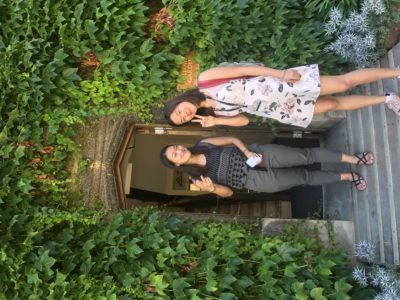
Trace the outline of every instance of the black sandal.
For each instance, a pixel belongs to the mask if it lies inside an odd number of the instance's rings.
[[[363,153],[354,154],[354,156],[359,160],[355,163],[358,165],[372,165],[374,162],[374,157],[372,153],[370,152],[361,152]],[[371,155],[372,157],[372,162],[370,163],[368,163],[369,160],[367,158],[368,155]]]
[[[354,172],[351,173],[352,179],[351,183],[353,183],[357,190],[360,191],[364,191],[367,187],[367,183],[365,179],[360,175]],[[364,184],[364,188],[363,186]]]

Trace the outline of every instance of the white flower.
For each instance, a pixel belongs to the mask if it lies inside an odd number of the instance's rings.
[[[364,268],[360,267],[356,267],[353,271],[352,273],[353,279],[357,281],[360,286],[365,287],[367,286],[368,282],[367,283],[367,278],[366,273]]]
[[[361,10],[363,14],[367,14],[372,12],[377,15],[384,14],[382,13],[386,12],[386,8],[384,2],[381,0],[364,0],[361,4]]]
[[[371,262],[374,260],[375,254],[375,247],[373,244],[366,241],[362,241],[358,243],[355,248],[355,256],[361,258],[359,259],[364,259],[369,262]],[[358,48],[359,53],[362,54],[362,50],[361,52]]]
[[[376,16],[385,12],[385,6],[383,0],[364,0],[362,3],[360,12],[353,11],[348,18],[344,18],[340,10],[336,7],[331,10],[329,16],[329,20],[325,23],[324,28],[327,35],[332,36],[336,36],[336,40],[324,50],[333,52],[342,57],[353,64],[357,67],[365,67],[371,65],[377,60],[377,56],[374,52],[376,45],[375,33],[369,24]]]

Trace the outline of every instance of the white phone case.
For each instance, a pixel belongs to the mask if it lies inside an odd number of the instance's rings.
[[[246,162],[249,166],[253,168],[255,166],[261,161],[261,157],[257,155],[258,156],[255,156],[248,158]]]

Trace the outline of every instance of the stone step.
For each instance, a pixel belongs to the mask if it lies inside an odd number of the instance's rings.
[[[345,126],[342,122],[323,137],[323,145],[328,148],[332,147],[339,150],[354,153],[365,151],[372,151],[375,155],[375,164],[371,166],[361,166],[352,168],[365,177],[368,183],[368,189],[363,192],[358,192],[353,188],[350,195],[341,184],[336,187],[325,186],[324,193],[326,210],[325,217],[332,217],[332,212],[337,208],[341,217],[348,217],[348,213],[339,205],[349,208],[349,201],[353,203],[353,215],[351,219],[354,220],[356,241],[369,241],[376,245],[376,262],[379,263],[399,265],[400,215],[400,170],[399,166],[400,154],[400,118],[384,105],[377,105],[349,112],[348,111]],[[367,95],[382,95],[386,92],[399,92],[399,80],[394,77],[359,87],[357,93]],[[376,67],[394,68],[400,64],[400,43],[382,57]],[[329,164],[324,164],[323,168],[328,170]]]

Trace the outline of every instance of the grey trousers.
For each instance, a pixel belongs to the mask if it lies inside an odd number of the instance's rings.
[[[266,145],[252,145],[249,147],[252,151],[263,155],[263,162],[258,166],[266,169],[255,169],[249,168],[245,184],[245,188],[255,191],[272,193],[292,188],[292,187],[304,185],[320,185],[332,183],[340,181],[340,175],[338,172],[316,171],[297,168],[292,168],[299,166],[311,164],[319,162],[341,162],[342,152],[329,150],[321,148],[294,148],[280,145],[268,144]]]

